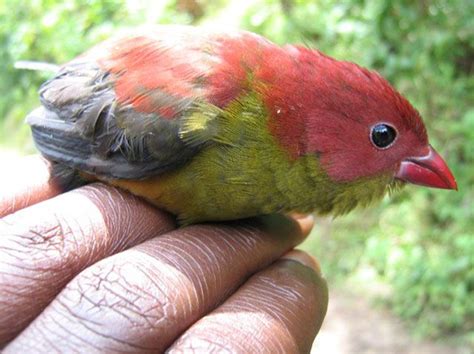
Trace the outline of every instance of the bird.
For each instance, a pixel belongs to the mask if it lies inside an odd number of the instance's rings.
[[[455,178],[446,163],[429,142],[425,126],[419,112],[379,74],[351,62],[337,60],[317,50],[297,45],[278,45],[259,35],[244,30],[171,25],[136,30],[108,39],[61,66],[54,77],[44,83],[39,91],[41,105],[26,117],[39,152],[54,164],[55,177],[65,185],[99,181],[127,190],[176,215],[182,225],[211,221],[231,220],[273,213],[310,213],[342,215],[358,206],[365,207],[409,183],[429,187],[458,190]]]

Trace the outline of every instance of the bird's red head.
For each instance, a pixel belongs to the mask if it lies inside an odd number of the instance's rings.
[[[303,48],[288,47],[296,58],[294,69],[295,82],[279,83],[282,88],[269,90],[273,119],[272,129],[293,155],[299,156],[313,153],[318,155],[321,165],[332,180],[339,182],[349,182],[362,178],[368,178],[384,174],[406,182],[437,188],[458,189],[455,180],[446,164],[440,156],[429,144],[425,126],[419,114],[406,99],[399,94],[389,83],[378,74],[348,62],[337,61],[319,52]],[[293,93],[289,98],[288,91]]]

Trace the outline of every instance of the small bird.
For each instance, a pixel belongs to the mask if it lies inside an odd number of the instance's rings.
[[[425,127],[420,115],[405,98],[377,73],[350,62],[336,60],[316,50],[294,45],[279,46],[260,36],[249,32],[185,26],[158,26],[111,39],[96,46],[60,68],[55,77],[43,84],[39,92],[42,105],[27,116],[37,148],[44,156],[55,163],[58,178],[72,181],[74,176],[86,181],[99,180],[127,190],[176,215],[182,224],[234,219],[279,212],[317,213],[338,215],[380,199],[387,193],[409,183],[438,188],[457,189],[456,181],[445,162],[429,143]]]

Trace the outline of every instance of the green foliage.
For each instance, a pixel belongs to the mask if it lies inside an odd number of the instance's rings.
[[[395,312],[413,323],[419,333],[433,335],[455,331],[469,332],[474,339],[474,180],[474,2],[467,0],[427,0],[423,1],[303,0],[208,1],[178,0],[174,1],[28,0],[0,1],[0,74],[0,143],[4,146],[15,146],[24,151],[33,151],[28,129],[22,122],[26,113],[38,104],[36,90],[49,74],[13,69],[16,60],[35,60],[56,63],[67,61],[91,45],[127,26],[154,23],[232,23],[267,36],[278,43],[296,42],[320,49],[330,55],[379,70],[419,109],[426,122],[432,143],[447,160],[457,178],[459,193],[410,187],[381,205],[333,221],[326,219],[320,220],[312,239],[304,246],[320,258],[330,282],[337,278],[357,277],[364,270],[370,269],[375,281],[390,285],[391,295],[387,300]]]

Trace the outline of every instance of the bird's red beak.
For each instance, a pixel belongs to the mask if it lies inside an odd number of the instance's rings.
[[[448,166],[439,154],[430,146],[429,146],[427,155],[417,157],[411,157],[406,159],[401,162],[399,169],[395,176],[396,178],[410,183],[429,187],[447,189],[453,189],[457,190],[457,184],[455,179]]]

